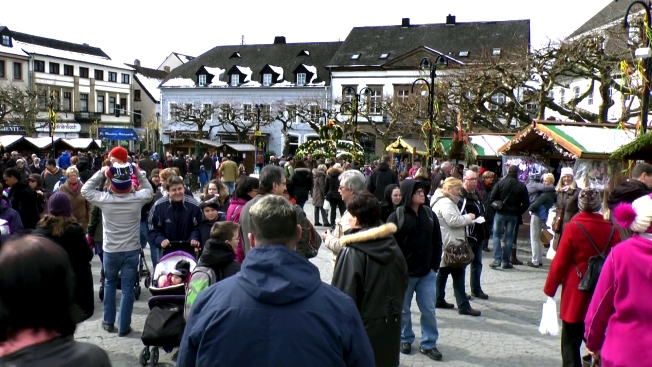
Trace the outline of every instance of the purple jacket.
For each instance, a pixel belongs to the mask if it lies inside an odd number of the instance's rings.
[[[587,348],[592,351],[601,351],[602,367],[620,366],[625,367],[643,366],[642,361],[652,361],[652,316],[652,246],[652,234],[637,235],[615,246],[606,260],[585,319]]]
[[[14,210],[5,198],[0,198],[0,219],[7,221],[10,227],[10,233],[13,234],[18,233],[22,233],[24,229],[20,216],[17,211]]]

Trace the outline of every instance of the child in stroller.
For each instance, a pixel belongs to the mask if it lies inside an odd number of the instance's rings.
[[[174,251],[163,256],[155,268],[154,275],[155,282],[149,289],[152,295],[148,302],[150,312],[146,319],[141,340],[145,346],[140,355],[140,363],[145,366],[150,360],[154,366],[158,363],[159,353],[158,347],[162,347],[166,352],[170,352],[175,347],[179,346],[185,325],[184,316],[185,291],[188,279],[196,264],[194,256],[183,251]],[[173,282],[171,278],[178,276],[182,282]]]

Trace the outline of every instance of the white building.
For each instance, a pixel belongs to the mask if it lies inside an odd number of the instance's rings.
[[[170,106],[188,104],[211,105],[218,108],[203,130],[214,146],[224,143],[254,143],[254,128],[238,140],[238,130],[231,124],[223,124],[222,107],[238,114],[237,118],[242,119],[244,125],[252,126],[257,104],[261,106],[262,120],[267,116],[276,116],[280,111],[284,119],[288,117],[288,106],[306,106],[308,112],[305,117],[317,122],[322,119],[320,112],[330,101],[330,75],[326,66],[342,42],[314,43],[285,43],[285,37],[276,37],[273,44],[218,46],[172,71],[161,87],[162,97],[162,117],[163,123],[162,140],[168,151],[183,150],[187,152],[194,152],[194,142],[188,138],[197,138],[197,127],[189,123],[171,122]],[[273,152],[278,155],[282,154],[285,139],[279,122],[261,127],[262,135],[257,139],[264,152]],[[290,148],[289,154],[293,153],[300,144],[317,137],[316,132],[297,115],[294,119],[288,134]]]
[[[195,57],[182,54],[176,52],[172,52],[163,62],[157,69],[161,71],[164,71],[168,73],[172,70],[193,60]]]
[[[160,70],[143,67],[137,58],[133,64],[125,64],[134,69],[133,94],[133,121],[134,129],[140,134],[140,146],[144,149],[158,151],[159,134],[161,119],[161,94],[159,86],[167,76],[168,72]]]
[[[38,136],[49,136],[49,119],[47,109],[52,97],[59,122],[55,131],[55,136],[65,138],[105,138],[111,140],[121,140],[138,139],[134,136],[132,116],[128,111],[132,111],[132,89],[133,71],[124,64],[114,61],[99,48],[83,44],[78,44],[15,32],[3,27],[0,31],[3,40],[0,52],[0,68],[4,62],[6,71],[9,62],[14,63],[13,82],[23,82],[26,87],[46,92],[40,103],[41,111],[37,118]],[[23,60],[19,79],[16,69],[17,64],[16,58]],[[115,118],[114,111],[118,105],[126,112]],[[15,59],[1,57],[8,54]]]

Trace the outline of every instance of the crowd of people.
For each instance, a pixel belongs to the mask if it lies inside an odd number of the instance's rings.
[[[400,353],[410,354],[415,340],[411,308],[413,296],[421,313],[419,352],[436,361],[444,359],[437,345],[439,337],[436,309],[457,309],[459,315],[482,316],[470,303],[471,298],[489,299],[482,286],[483,252],[493,252],[492,269],[510,270],[516,265],[543,267],[544,232],[554,232],[551,248],[555,252],[543,293],[552,298],[561,284],[562,365],[579,366],[589,358],[601,358],[602,366],[634,366],[649,354],[650,332],[649,303],[643,301],[651,289],[652,207],[652,166],[641,162],[632,171],[632,178],[612,190],[603,209],[600,191],[579,188],[571,168],[562,168],[555,186],[555,174],[531,175],[527,183],[518,181],[518,166],[509,167],[504,178],[479,166],[462,167],[445,162],[429,170],[418,161],[396,164],[387,156],[364,168],[339,159],[273,157],[255,178],[229,156],[219,159],[207,152],[202,159],[180,153],[159,158],[146,152],[134,156],[120,146],[103,155],[64,152],[58,159],[7,155],[1,165],[3,185],[9,189],[0,204],[0,364],[35,365],[38,360],[61,360],[63,365],[110,365],[106,353],[97,347],[73,341],[75,325],[94,315],[94,283],[90,263],[94,255],[100,256],[103,303],[102,328],[121,337],[131,335],[135,288],[148,260],[157,271],[152,287],[185,287],[185,325],[177,357],[178,366],[234,365],[398,366]],[[516,258],[516,239],[524,214],[529,213],[532,257],[525,265]],[[318,268],[307,260],[316,256],[321,244],[332,252],[333,269],[332,286],[322,283]],[[197,260],[194,268],[184,259],[160,273],[161,259],[180,253]],[[35,289],[53,297],[46,313],[36,309]],[[450,275],[456,303],[446,302],[445,288]],[[314,220],[305,215],[305,204],[312,199]],[[591,356],[580,356],[581,342],[585,341]],[[595,274],[596,257],[602,259],[602,271]],[[142,250],[149,244],[151,259],[144,259]],[[470,293],[466,286],[466,267],[470,268]],[[118,288],[122,293],[119,308],[115,301]]]

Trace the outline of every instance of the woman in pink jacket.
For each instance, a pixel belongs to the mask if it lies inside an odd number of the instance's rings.
[[[619,225],[636,233],[633,237],[617,245],[607,257],[601,272],[600,277],[585,319],[585,329],[586,345],[592,355],[601,358],[601,367],[628,367],[652,365],[652,196],[646,195],[629,204],[622,203],[614,209],[614,216]]]
[[[239,223],[242,209],[248,201],[254,198],[258,193],[259,181],[257,178],[246,176],[240,176],[236,181],[234,194],[230,202],[230,204],[226,214],[226,220]],[[245,254],[243,249],[242,238],[239,238],[235,258],[237,262],[242,263],[245,257]]]

